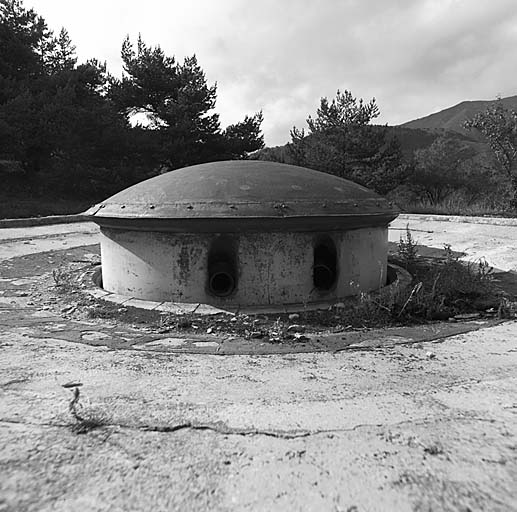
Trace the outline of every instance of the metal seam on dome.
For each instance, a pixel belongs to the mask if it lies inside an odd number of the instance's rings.
[[[174,221],[183,222],[189,220],[193,222],[204,219],[207,220],[231,220],[235,222],[242,220],[244,221],[248,219],[258,220],[262,219],[267,220],[272,220],[279,219],[279,216],[269,215],[255,215],[218,217],[213,215],[202,217],[173,217],[169,218],[165,217],[158,218],[154,217],[136,216],[120,215],[122,216],[112,215],[103,217],[106,219],[148,220],[149,222],[156,221]],[[304,219],[308,218],[315,219],[333,219],[353,217],[354,218],[361,218],[366,217],[370,218],[375,217],[381,218],[390,217],[396,218],[399,214],[395,212],[387,211],[386,212],[364,213],[356,214],[358,213],[325,213],[314,215],[301,214],[288,216],[289,219]],[[96,218],[101,219],[101,217]]]
[[[276,204],[280,201],[234,201],[236,200],[228,201],[220,201],[208,200],[204,201],[198,200],[200,201],[184,201],[162,202],[158,205],[181,205],[202,204],[206,204],[210,205],[215,204],[251,204],[255,205]],[[329,204],[330,201],[318,199],[296,199],[294,200],[286,200],[281,202],[286,203],[306,203],[310,202],[317,203],[324,203]],[[128,202],[126,201],[123,203],[112,202],[101,205],[103,206],[118,205],[122,204],[129,205],[147,206],[151,203],[143,202]],[[331,201],[331,204],[347,204],[349,203],[354,204],[358,201],[355,199],[347,199],[345,200],[335,200]],[[388,203],[388,201],[384,198],[364,198],[362,202],[372,202],[377,203],[380,201]]]

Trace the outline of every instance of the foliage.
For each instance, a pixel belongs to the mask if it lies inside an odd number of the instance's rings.
[[[248,156],[249,159],[276,162],[288,164],[295,164],[295,163],[291,155],[290,144],[283,145],[285,146],[266,147],[253,153]]]
[[[140,164],[133,146],[131,129],[124,116],[120,115],[106,96],[110,78],[105,66],[94,59],[76,66],[75,49],[65,29],[56,36],[48,29],[43,19],[32,10],[25,9],[19,0],[0,0],[0,39],[13,53],[0,51],[0,152],[4,158],[21,163],[22,173],[10,174],[10,194],[22,193],[24,197],[43,194],[56,197],[62,194],[72,194],[76,197],[96,198],[114,190],[114,184],[134,181],[134,168]],[[125,159],[130,159],[134,166],[128,171],[124,164]],[[121,174],[121,179],[113,180],[111,173]]]
[[[162,167],[168,170],[203,162],[215,160],[243,158],[247,153],[263,148],[263,137],[260,132],[262,113],[258,113],[253,116],[246,116],[244,120],[221,130],[218,114],[213,112],[216,100],[216,85],[209,86],[195,55],[184,59],[183,63],[177,62],[175,58],[167,56],[159,46],[153,48],[146,45],[139,36],[136,51],[128,38],[123,42],[122,53],[125,73],[121,80],[114,80],[110,92],[110,97],[120,111],[130,118],[136,114],[145,115],[149,123],[147,127],[152,139],[158,140],[158,158]]]
[[[400,187],[393,193],[389,193],[388,198],[395,203],[406,212],[421,214],[428,214],[470,216],[507,216],[509,209],[509,202],[507,197],[501,192],[494,194],[487,195],[480,193],[478,197],[474,198],[469,194],[465,194],[462,190],[453,191],[443,199],[438,202],[432,202],[425,198],[418,197],[415,193],[410,190]]]
[[[46,57],[45,66],[50,73],[55,73],[61,71],[70,70],[75,67],[77,60],[75,53],[75,47],[72,42],[66,29],[62,28],[58,36],[51,40]]]
[[[44,70],[44,63],[49,54],[48,50],[51,45],[52,36],[44,20],[33,9],[25,9],[20,0],[0,0],[0,58],[0,78],[5,79],[26,80],[40,75]]]
[[[517,112],[506,109],[499,98],[494,104],[489,106],[484,112],[479,113],[465,123],[465,128],[478,130],[484,135],[499,164],[501,169],[510,181],[513,195],[512,200],[512,207],[517,210]]]
[[[430,260],[418,257],[416,245],[407,228],[405,240],[401,238],[398,248],[397,256],[398,262],[409,268],[413,276],[413,281],[411,289],[402,293],[392,302],[390,309],[392,316],[399,318],[428,320],[441,319],[446,319],[457,314],[475,311],[484,311],[490,308],[497,308],[501,300],[497,293],[493,283],[492,269],[484,259],[474,262],[462,262],[448,244],[444,246],[443,255],[440,259]]]
[[[415,150],[408,174],[405,180],[389,193],[389,197],[405,210],[413,212],[428,212],[462,214],[467,215],[477,211],[482,213],[503,211],[507,202],[508,181],[496,171],[493,158],[487,148],[481,148],[480,144],[443,134],[433,141],[428,147]]]
[[[362,98],[358,100],[348,91],[340,92],[338,89],[336,97],[331,102],[326,97],[322,98],[315,118],[307,117],[308,133],[295,127],[291,132],[292,141],[289,150],[294,163],[349,179],[374,189],[380,193],[385,193],[397,186],[408,171],[402,164],[400,147],[396,138],[388,137],[385,127],[371,125],[372,120],[379,116],[379,109],[374,99],[365,103]]]
[[[159,47],[150,48],[139,39],[136,52],[127,38],[121,50],[125,68],[125,75],[119,81],[109,74],[105,64],[93,59],[78,65],[73,44],[65,28],[55,35],[34,10],[25,8],[20,0],[0,0],[0,160],[19,168],[19,172],[0,172],[6,180],[4,191],[10,197],[51,199],[63,196],[93,202],[152,175],[186,165],[215,160],[242,158],[263,146],[263,137],[261,133],[262,112],[246,118],[221,130],[218,114],[214,113],[216,86],[208,86],[195,55],[178,64],[173,57],[167,57]],[[148,125],[134,124],[132,116],[137,113],[146,113]]]
[[[415,189],[419,191],[421,196],[425,197],[432,203],[438,203],[454,190],[461,188],[469,188],[470,181],[465,179],[462,172],[466,160],[473,155],[472,150],[454,139],[440,137],[431,144],[428,148],[415,151],[415,170],[411,180]]]
[[[417,243],[413,237],[408,225],[406,225],[406,229],[404,235],[401,235],[399,241],[397,249],[398,255],[402,262],[405,268],[410,271],[413,267],[415,265],[418,254]]]

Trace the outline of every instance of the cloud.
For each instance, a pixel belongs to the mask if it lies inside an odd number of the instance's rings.
[[[333,97],[338,88],[351,90],[354,95],[368,99],[376,97],[382,113],[380,121],[395,124],[445,108],[465,99],[492,99],[498,94],[507,95],[517,94],[513,50],[517,42],[517,11],[512,0],[493,0],[489,2],[461,0],[327,0],[320,2],[309,0],[264,0],[257,2],[242,0],[197,0],[183,1],[148,0],[144,3],[131,0],[72,2],[65,0],[32,0],[32,5],[56,31],[63,25],[68,29],[81,58],[94,56],[107,61],[110,69],[117,74],[121,72],[120,47],[127,33],[135,40],[140,31],[146,43],[160,44],[165,51],[180,58],[196,53],[210,83],[218,82],[218,109],[223,124],[233,123],[262,108],[265,118],[263,127],[268,145],[287,142],[292,126],[304,127],[306,116],[314,113],[322,96]]]

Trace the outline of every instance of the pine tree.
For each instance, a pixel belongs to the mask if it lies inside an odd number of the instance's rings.
[[[262,117],[261,113],[248,117],[242,122],[221,130],[218,114],[214,112],[217,89],[216,85],[208,85],[203,71],[199,65],[195,55],[184,59],[182,63],[176,61],[174,57],[167,56],[159,46],[153,48],[145,44],[139,36],[136,51],[129,39],[125,39],[122,48],[125,75],[113,85],[110,96],[120,110],[130,118],[136,114],[144,114],[147,118],[148,124],[147,129],[153,132],[148,139],[154,141],[153,148],[158,146],[161,166],[166,169],[172,169],[203,162],[228,158],[242,158],[249,152],[263,147],[263,138],[260,132]]]
[[[307,119],[308,131],[294,127],[291,133],[292,142],[289,147],[290,156],[296,164],[312,168],[348,179],[372,188],[381,193],[386,193],[399,184],[406,171],[402,163],[400,147],[396,139],[388,138],[385,127],[370,124],[380,113],[375,99],[365,103],[362,98],[358,100],[348,91],[341,92],[338,90],[335,98],[330,101],[324,96],[321,100],[315,118],[309,116]]]
[[[0,0],[0,77],[7,79],[25,80],[40,75],[44,72],[44,63],[47,49],[52,39],[52,34],[45,22],[34,10],[24,8],[21,0]]]
[[[75,67],[77,60],[75,53],[75,47],[72,42],[66,29],[62,28],[58,36],[51,39],[47,46],[44,61],[45,66],[50,74],[62,71],[72,70]]]

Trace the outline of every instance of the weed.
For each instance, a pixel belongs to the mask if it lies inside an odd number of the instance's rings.
[[[175,329],[180,330],[187,330],[193,327],[195,328],[193,324],[196,316],[192,313],[179,314],[170,312],[160,315],[159,326],[161,330],[171,330]]]
[[[280,319],[282,317],[278,317],[270,326],[267,330],[267,336],[271,342],[280,342],[291,337],[288,333],[288,325]]]
[[[475,311],[484,311],[499,304],[500,298],[496,292],[492,275],[492,267],[483,259],[476,262],[461,262],[447,244],[444,248],[444,257],[436,261],[416,260],[413,266],[413,276],[415,285],[398,313],[399,317],[405,316],[420,318],[425,320],[444,319],[457,314]]]
[[[508,318],[515,318],[517,315],[517,303],[510,301],[507,297],[503,297],[500,302],[497,309],[497,316],[499,319]]]
[[[71,274],[67,271],[61,267],[52,270],[52,275],[54,282],[55,286],[61,291],[70,291],[74,288],[73,284],[73,280]]]
[[[501,306],[501,295],[497,292],[493,278],[493,268],[483,259],[473,262],[461,262],[449,245],[445,245],[443,257],[439,259],[426,259],[418,256],[416,244],[408,229],[399,246],[397,262],[409,269],[413,278],[410,286],[392,286],[383,291],[358,295],[357,299],[343,302],[330,321],[353,327],[376,327],[397,324],[420,323],[432,320],[444,320],[459,314],[490,311],[494,313],[498,311],[499,316],[506,316],[512,314],[512,304],[507,301]]]
[[[406,227],[405,236],[401,235],[398,243],[397,252],[403,266],[408,270],[412,269],[416,261],[418,254],[417,243],[413,237],[408,224]]]

